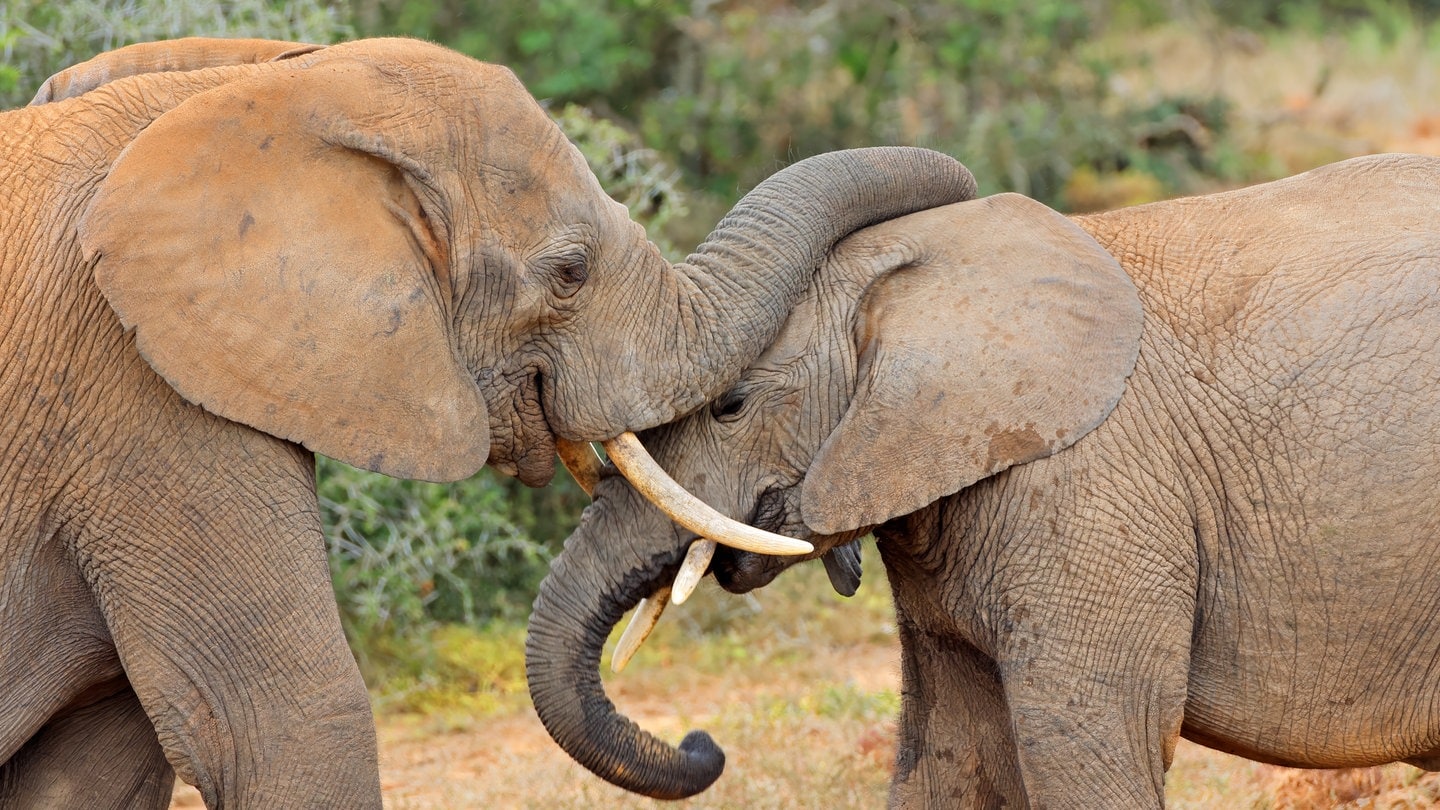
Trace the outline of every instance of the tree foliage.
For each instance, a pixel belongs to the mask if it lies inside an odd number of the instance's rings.
[[[1062,188],[1077,167],[1116,172],[1140,161],[1165,165],[1159,181],[1167,192],[1183,190],[1191,175],[1224,169],[1203,150],[1172,150],[1164,140],[1136,141],[1135,126],[1153,125],[1156,109],[1131,107],[1109,92],[1112,66],[1087,54],[1088,45],[1123,5],[1130,17],[1164,16],[1157,3],[1102,0],[918,0],[902,3],[867,0],[680,2],[676,0],[541,0],[527,3],[486,0],[359,0],[357,23],[366,32],[395,31],[434,38],[478,58],[508,64],[541,97],[598,109],[641,135],[646,146],[671,157],[693,186],[712,195],[719,209],[781,165],[816,153],[863,144],[924,145],[962,157],[987,191],[1014,190],[1063,206]]]

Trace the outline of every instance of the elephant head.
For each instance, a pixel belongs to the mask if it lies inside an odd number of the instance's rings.
[[[844,240],[818,267],[817,279],[763,355],[711,406],[639,437],[672,478],[721,512],[760,527],[813,542],[839,591],[852,593],[859,569],[848,544],[879,524],[908,514],[1006,468],[1060,452],[1098,426],[1118,403],[1137,358],[1142,316],[1137,290],[1114,259],[1080,228],[1036,202],[1014,195],[1001,195],[916,213],[868,228]],[[596,671],[605,639],[624,612],[643,598],[662,608],[692,541],[690,570],[712,573],[724,588],[738,592],[762,585],[802,557],[779,558],[715,547],[673,524],[618,476],[601,474],[592,503],[541,588],[531,620],[526,659],[536,710],[555,740],[586,767],[615,784],[655,797],[674,798],[703,790],[723,769],[724,754],[704,732],[693,732],[676,751],[635,727],[606,699]],[[653,624],[653,611],[635,621]]]
[[[77,201],[79,244],[88,270],[152,367],[186,398],[222,416],[364,468],[402,477],[445,481],[470,475],[486,462],[535,486],[550,479],[558,440],[601,440],[673,420],[718,394],[768,344],[820,259],[840,237],[873,221],[970,197],[974,178],[954,159],[921,149],[855,150],[799,163],[753,190],[684,264],[670,265],[619,203],[606,196],[581,155],[510,72],[417,40],[364,40],[330,47],[203,40],[119,50],[51,79],[36,101],[63,117],[82,105],[121,112],[135,132],[98,184]]]

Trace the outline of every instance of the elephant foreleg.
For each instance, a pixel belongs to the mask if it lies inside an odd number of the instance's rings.
[[[1085,623],[1085,639],[1063,639],[1058,633],[1048,638],[1021,631],[1005,654],[1003,676],[1026,793],[1033,807],[1098,807],[1140,810],[1163,807],[1164,778],[1183,724],[1190,628],[1178,611],[1171,621],[1160,621],[1154,609],[1133,608]],[[1150,623],[1120,620],[1116,617],[1149,617]],[[1051,615],[1043,626],[1062,626]]]
[[[381,807],[375,734],[368,696],[338,618],[311,481],[308,454],[265,435],[220,424],[211,433],[195,430],[181,436],[205,442],[188,453],[211,462],[161,482],[139,478],[115,498],[127,508],[95,520],[75,541],[77,560],[90,579],[128,678],[178,778],[196,786],[209,807]],[[159,451],[134,455],[151,459],[163,457]]]
[[[1025,807],[1025,799],[1001,683],[994,664],[960,639],[931,636],[906,621],[902,613],[898,619],[903,651],[902,670],[904,700],[900,719],[896,771],[888,803],[894,808],[976,808]]]
[[[129,685],[122,685],[116,693],[68,712],[51,720],[0,768],[0,808],[83,808],[124,810],[169,807],[175,774],[165,757],[151,723]]]

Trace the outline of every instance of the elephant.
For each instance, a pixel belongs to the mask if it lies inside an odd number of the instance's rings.
[[[1440,157],[1384,155],[1358,158],[1248,188],[1069,218],[1025,197],[1005,193],[909,214],[859,231],[834,247],[774,341],[728,391],[688,417],[638,434],[639,448],[689,492],[733,518],[814,543],[807,557],[777,557],[715,547],[653,508],[609,465],[600,471],[592,502],[543,583],[530,620],[526,662],[534,707],[557,744],[597,775],[631,790],[667,799],[700,791],[721,774],[725,755],[705,732],[692,732],[676,750],[630,723],[606,698],[597,670],[608,632],[637,601],[642,633],[705,572],[731,593],[759,588],[796,562],[821,556],[836,590],[848,595],[859,585],[857,539],[872,531],[890,583],[901,649],[902,694],[891,806],[1158,808],[1178,738],[1279,766],[1333,768],[1401,761],[1440,770],[1440,412]],[[627,630],[611,662],[621,664],[636,644]]]
[[[556,454],[667,422],[713,398],[756,357],[812,277],[809,268],[841,237],[876,220],[973,196],[974,179],[955,159],[925,149],[881,148],[802,160],[758,185],[686,262],[672,265],[601,187],[580,154],[511,72],[414,39],[366,39],[322,48],[298,43],[194,39],[121,48],[49,79],[31,107],[0,113],[0,229],[0,684],[0,806],[165,807],[177,773],[213,807],[381,806],[374,726],[367,693],[338,621],[314,490],[315,452],[392,476],[444,481],[468,476],[486,464],[535,486],[551,480]],[[809,210],[823,188],[842,206]],[[810,547],[786,537],[776,550]]]

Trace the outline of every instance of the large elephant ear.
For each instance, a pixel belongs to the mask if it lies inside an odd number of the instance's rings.
[[[888,256],[891,264],[865,294],[856,323],[858,366],[856,389],[846,411],[815,457],[802,485],[802,516],[808,526],[825,535],[878,524],[908,513],[1008,467],[1050,455],[1070,445],[1100,424],[1116,405],[1137,359],[1142,317],[1137,291],[1115,260],[1077,226],[1042,205],[1018,195],[1006,194],[921,212],[877,227],[855,238],[892,240],[906,247],[898,252],[856,247],[855,256]],[[831,261],[846,261],[844,244]]]
[[[447,252],[416,196],[413,177],[387,158],[383,131],[357,133],[355,119],[369,113],[369,127],[388,118],[374,108],[384,79],[372,66],[345,60],[304,69],[272,69],[194,96],[154,121],[124,150],[98,189],[79,226],[83,251],[95,264],[95,280],[152,367],[185,398],[225,417],[358,466],[400,477],[448,481],[471,474],[485,463],[490,445],[483,395],[457,355],[449,317]]]

